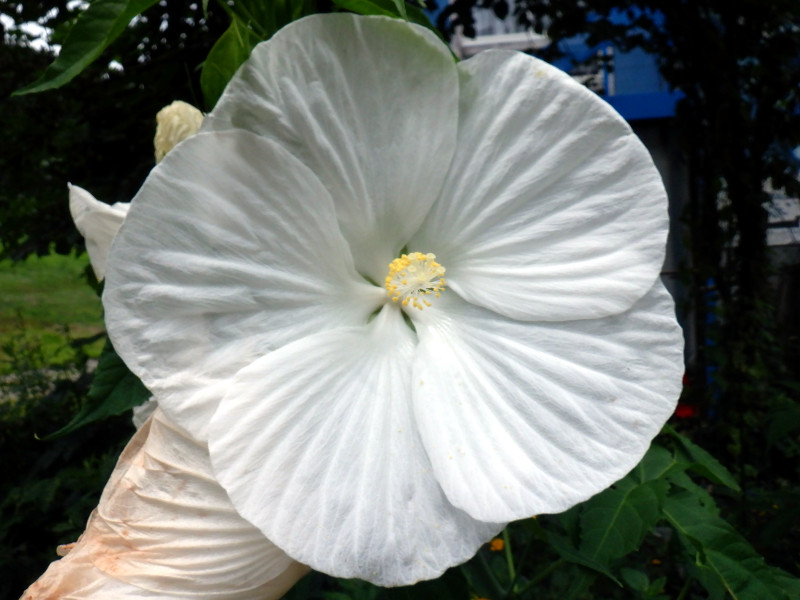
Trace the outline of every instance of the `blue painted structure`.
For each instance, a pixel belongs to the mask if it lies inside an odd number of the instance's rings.
[[[623,53],[609,44],[589,48],[579,37],[560,43],[561,50],[569,57],[556,62],[556,66],[569,73],[573,71],[574,64],[583,62],[600,53],[608,58],[607,66],[602,69],[603,90],[598,93],[607,101],[628,121],[648,119],[668,118],[675,115],[675,106],[682,93],[670,89],[659,73],[655,57],[639,49]]]
[[[584,64],[599,53],[605,57],[606,61],[601,73],[593,72],[591,76],[595,85],[588,85],[606,100],[628,121],[669,118],[675,116],[675,106],[682,94],[669,89],[659,72],[655,57],[639,49],[623,52],[607,43],[591,47],[586,44],[586,36],[579,36],[559,42],[559,47],[566,57],[553,64],[580,79],[589,77],[585,70],[575,66]],[[476,7],[473,10],[477,38],[469,40],[463,37],[453,40],[457,55],[465,58],[482,49],[496,46],[527,51],[541,49],[550,43],[544,35],[535,40],[522,36],[523,32],[513,15],[513,8],[505,19],[499,19],[492,10]],[[629,22],[628,16],[620,12],[611,18],[619,23]],[[432,11],[428,13],[435,23],[436,11]]]

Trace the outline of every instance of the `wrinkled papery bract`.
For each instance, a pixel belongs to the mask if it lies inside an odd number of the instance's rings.
[[[239,515],[213,475],[206,446],[170,422],[157,410],[127,445],[82,536],[69,550],[65,557],[52,563],[44,575],[23,594],[22,600],[84,600],[89,599],[138,600],[146,598],[193,598],[231,600],[277,600],[309,569],[292,560]]]
[[[197,134],[181,144],[150,174],[112,248],[104,297],[110,334],[119,354],[157,397],[167,416],[208,444],[215,475],[240,513],[293,558],[330,574],[395,586],[433,577],[471,555],[509,520],[565,509],[607,487],[635,465],[675,406],[682,375],[682,341],[671,298],[658,279],[667,231],[666,195],[646,149],[612,108],[557,69],[523,54],[491,50],[456,65],[442,42],[423,28],[387,18],[340,14],[314,16],[295,22],[253,51]],[[390,263],[402,251],[433,253],[446,270],[447,289],[421,312],[392,302],[382,286]]]

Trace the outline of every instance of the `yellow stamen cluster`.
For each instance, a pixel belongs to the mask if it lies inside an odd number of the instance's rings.
[[[426,306],[431,306],[431,303],[423,297],[433,295],[438,298],[445,287],[445,281],[442,277],[445,272],[445,268],[435,261],[435,255],[431,253],[425,254],[418,252],[413,252],[394,259],[389,266],[389,272],[385,279],[385,287],[393,302],[400,302],[404,307],[409,305],[421,310]]]

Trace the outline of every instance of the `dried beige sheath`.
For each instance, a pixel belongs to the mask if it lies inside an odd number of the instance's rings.
[[[236,600],[278,599],[309,569],[288,557],[235,511],[226,494],[213,477],[206,444],[199,443],[166,419],[159,409],[131,440],[121,456],[84,533],[76,543],[62,548],[67,556],[52,563],[45,573],[22,596],[23,600],[51,600],[174,598],[194,598]]]

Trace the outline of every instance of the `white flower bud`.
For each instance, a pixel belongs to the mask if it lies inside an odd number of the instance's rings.
[[[129,210],[131,204],[120,202],[110,205],[100,201],[87,191],[75,185],[68,184],[69,194],[69,206],[74,223],[86,242],[86,247],[93,269],[98,280],[102,280],[105,275],[105,269],[110,246]]]
[[[180,142],[192,135],[200,128],[203,120],[203,114],[196,108],[185,102],[177,100],[159,111],[156,116],[157,124],[154,142],[156,163],[160,162],[169,151]]]

